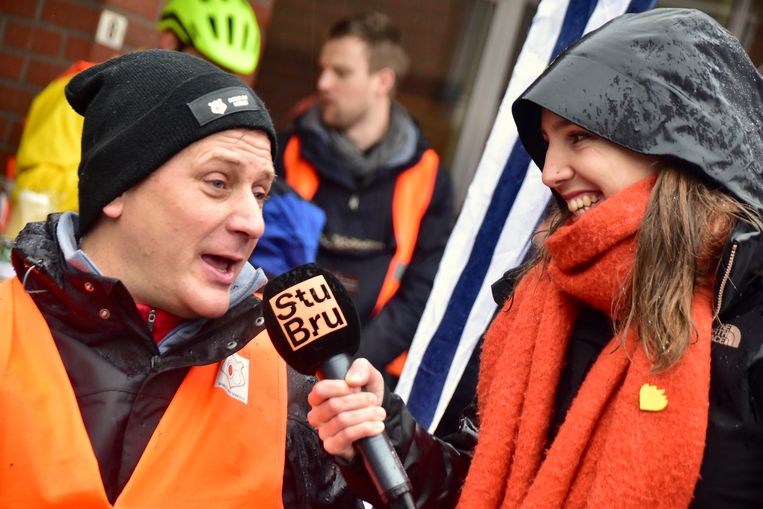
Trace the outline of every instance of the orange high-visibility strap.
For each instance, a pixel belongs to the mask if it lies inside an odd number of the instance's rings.
[[[427,149],[418,164],[400,175],[397,179],[393,201],[393,225],[397,245],[397,249],[391,261],[381,290],[372,313],[375,317],[398,290],[403,274],[412,259],[421,223],[432,198],[440,159],[434,150]],[[399,378],[407,361],[407,349],[387,365],[385,371]]]
[[[401,279],[404,272],[411,260],[415,249],[421,223],[432,198],[439,164],[439,157],[433,149],[428,149],[423,154],[419,162],[399,176],[396,183],[393,201],[393,226],[397,247],[396,251],[388,267],[386,276],[372,314],[377,315],[387,302],[392,298],[399,288]]]
[[[281,508],[286,436],[286,368],[263,331],[236,355],[249,361],[248,404],[235,399],[214,384],[222,363],[191,368],[161,420],[127,484],[112,507],[125,509],[155,507],[266,507]],[[45,320],[16,278],[0,284],[0,435],[3,460],[0,464],[0,507],[51,508],[110,508],[104,489],[96,459],[81,417],[74,392]]]
[[[385,366],[385,371],[397,378],[400,378],[406,362],[408,354],[408,350],[405,350],[394,359],[390,363]]]
[[[286,169],[286,181],[300,196],[306,200],[311,201],[316,192],[319,185],[319,179],[316,171],[312,165],[311,165],[300,156],[300,142],[298,136],[292,136],[287,145],[284,152],[284,165]]]

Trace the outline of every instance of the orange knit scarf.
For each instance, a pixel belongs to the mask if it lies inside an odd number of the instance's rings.
[[[555,392],[581,301],[610,315],[613,300],[627,280],[634,261],[635,239],[655,178],[649,178],[607,199],[573,223],[561,227],[546,242],[552,260],[545,274],[538,266],[526,275],[486,335],[478,390],[481,427],[479,440],[458,508],[467,509],[531,507],[570,507],[667,508],[686,507],[692,498],[703,455],[708,413],[712,295],[707,288],[694,293],[692,312],[697,331],[681,360],[664,373],[652,374],[650,361],[631,333],[624,348],[620,337],[614,337],[601,353],[583,383],[551,447],[545,451]],[[639,392],[645,382],[664,390],[669,404],[660,412],[640,410]]]

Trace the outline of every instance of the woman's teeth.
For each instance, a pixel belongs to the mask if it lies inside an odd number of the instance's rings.
[[[590,210],[599,200],[599,196],[586,194],[574,198],[568,201],[568,208],[571,213],[577,216],[579,216]]]

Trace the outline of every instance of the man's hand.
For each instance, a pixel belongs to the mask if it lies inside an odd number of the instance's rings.
[[[348,371],[344,380],[322,380],[315,385],[308,396],[308,401],[312,408],[307,417],[310,424],[317,429],[326,451],[330,454],[351,461],[356,454],[351,445],[361,438],[375,436],[384,431],[383,421],[387,412],[380,406],[384,392],[383,376],[365,359],[356,359]],[[365,387],[366,393],[360,390]]]

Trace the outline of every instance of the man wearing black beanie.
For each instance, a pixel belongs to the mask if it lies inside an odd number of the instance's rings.
[[[84,120],[79,181],[80,214],[51,215],[46,222],[29,223],[19,235],[11,258],[18,277],[0,284],[0,400],[2,459],[0,463],[0,506],[27,507],[243,507],[360,507],[318,442],[316,432],[306,424],[306,394],[311,382],[287,367],[274,352],[265,332],[259,300],[253,294],[266,279],[246,261],[263,232],[262,206],[274,179],[275,134],[269,114],[256,94],[239,79],[198,58],[179,52],[152,50],[125,55],[90,68],[75,76],[66,88],[67,99]]]

